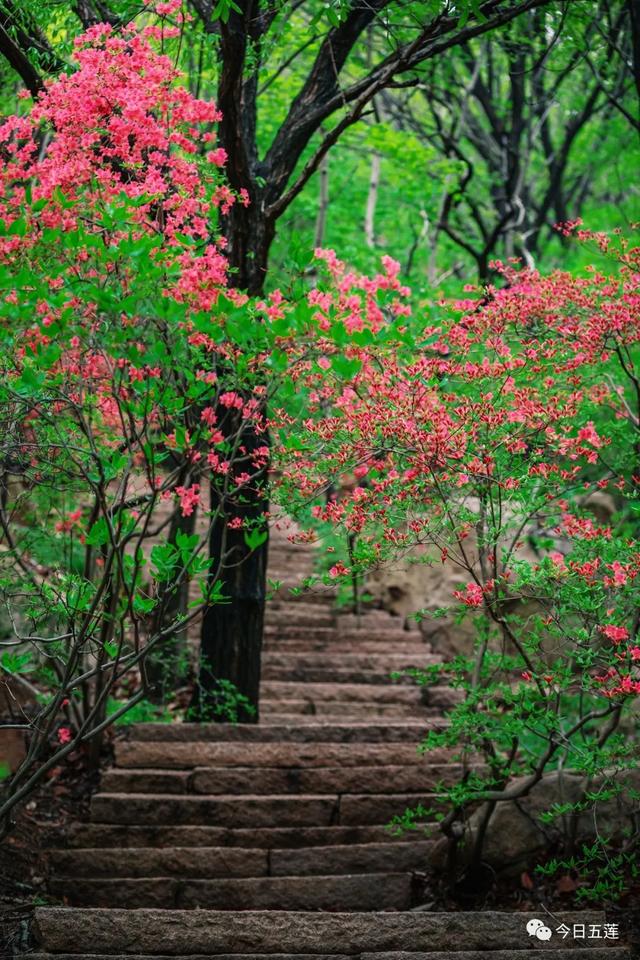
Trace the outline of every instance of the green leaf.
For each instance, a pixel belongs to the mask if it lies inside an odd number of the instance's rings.
[[[88,533],[85,542],[91,546],[102,546],[109,542],[110,536],[109,528],[105,518],[101,517],[93,524]]]
[[[255,529],[244,533],[244,541],[250,550],[256,550],[264,543],[265,543],[268,537],[268,532],[264,530]]]

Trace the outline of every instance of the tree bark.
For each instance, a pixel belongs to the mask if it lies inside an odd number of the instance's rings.
[[[177,627],[155,645],[146,660],[144,667],[149,698],[152,702],[160,704],[165,703],[170,695],[180,686],[186,683],[188,678],[189,656],[187,644],[187,626]],[[165,628],[177,622],[178,618],[188,616],[189,581],[186,577],[181,583],[167,594],[154,617],[151,634],[159,633]],[[167,543],[175,545],[179,534],[191,536],[194,532],[197,518],[197,511],[184,517],[177,508],[171,521]]]
[[[632,54],[632,61],[634,81],[639,100],[640,102],[640,0],[628,0],[628,6],[631,28]]]
[[[262,527],[268,506],[265,470],[240,499],[229,503],[214,481],[211,488],[211,510],[219,509],[219,520],[213,524],[210,539],[211,577],[219,562],[223,563],[222,587],[225,600],[208,606],[204,615],[201,634],[199,675],[190,712],[192,720],[224,722],[232,718],[227,708],[234,695],[229,689],[229,683],[240,696],[233,718],[241,722],[259,722],[259,694],[268,551],[268,535],[261,546],[251,551],[245,540],[245,528]],[[242,444],[248,453],[268,442],[264,434],[258,435],[252,427],[246,427],[242,433]],[[233,517],[241,517],[244,529],[229,528],[228,521]],[[232,422],[227,429],[241,429],[240,423]]]

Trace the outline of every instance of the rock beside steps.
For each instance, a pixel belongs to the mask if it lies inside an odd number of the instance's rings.
[[[430,688],[428,698],[408,675],[391,681],[390,673],[434,663],[435,657],[418,632],[379,610],[358,617],[333,611],[331,591],[308,592],[294,597],[281,588],[267,610],[260,725],[197,724],[138,724],[116,742],[115,761],[92,800],[89,822],[71,825],[58,849],[50,851],[50,894],[68,906],[36,908],[36,950],[30,960],[85,958],[236,958],[240,960],[337,960],[355,956],[368,960],[512,960],[541,948],[552,958],[611,960],[629,956],[619,939],[541,941],[526,934],[527,915],[512,913],[442,914],[419,910],[421,878],[433,842],[422,831],[398,836],[388,828],[390,820],[421,804],[425,824],[437,817],[436,788],[460,772],[455,758],[444,750],[426,760],[415,750],[426,731],[443,725],[442,710],[457,694],[448,688]],[[312,549],[296,548],[276,539],[271,550],[272,579],[290,581],[311,571]],[[603,926],[603,916],[592,913],[554,917],[554,924],[578,922]]]

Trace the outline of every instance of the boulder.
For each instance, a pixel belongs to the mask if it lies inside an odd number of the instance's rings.
[[[543,823],[539,816],[556,804],[576,803],[582,799],[586,781],[581,774],[564,771],[550,771],[527,795],[518,800],[501,802],[496,805],[487,828],[483,847],[482,860],[498,874],[505,876],[516,876],[531,866],[541,854],[561,851],[574,830],[579,841],[592,842],[597,835],[615,843],[627,828],[635,829],[634,825],[640,804],[625,795],[592,804],[579,814],[575,824],[571,814],[557,817],[550,823]],[[469,862],[484,811],[481,807],[467,821],[459,847],[459,864],[462,868]],[[431,852],[430,863],[436,871],[445,870],[449,840],[442,838],[436,842]],[[640,785],[640,770],[619,775],[629,789],[637,790]],[[590,790],[596,790],[603,780],[590,784]],[[514,779],[513,786],[520,784],[523,779]]]

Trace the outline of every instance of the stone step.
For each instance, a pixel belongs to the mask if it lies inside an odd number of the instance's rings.
[[[336,604],[337,592],[334,586],[316,582],[309,583],[313,570],[307,569],[297,571],[293,564],[289,570],[280,566],[267,570],[267,586],[269,590],[274,591],[274,585],[277,584],[276,599],[286,599],[287,603],[299,599],[305,602],[314,602],[318,597],[329,598],[325,601],[330,603],[333,608]]]
[[[260,708],[262,721],[274,722],[276,715],[282,716],[289,715],[289,719],[279,721],[286,724],[297,722],[296,718],[299,714],[301,722],[312,720],[318,722],[326,722],[330,719],[342,720],[346,718],[353,720],[374,719],[385,716],[392,718],[415,718],[441,715],[438,708],[428,708],[413,704],[394,703],[323,701],[301,700],[262,700]]]
[[[41,948],[52,953],[84,953],[89,943],[94,955],[200,957],[267,955],[311,955],[315,958],[336,955],[362,958],[373,953],[380,960],[390,960],[389,953],[419,960],[425,955],[446,951],[457,960],[462,960],[468,951],[499,951],[505,960],[512,960],[515,951],[528,955],[536,948],[548,949],[546,944],[531,939],[526,932],[526,924],[536,913],[486,911],[469,913],[393,912],[367,913],[269,912],[246,910],[235,912],[200,910],[108,910],[36,907],[34,925],[37,941]],[[597,912],[562,912],[554,914],[554,924],[572,927],[574,923],[603,924],[604,914]],[[576,960],[577,955],[570,942],[554,939],[549,943]],[[583,951],[590,960],[595,960],[593,949]],[[372,879],[369,874],[366,879],[370,887]]]
[[[387,846],[402,843],[404,838],[391,832],[386,825],[346,826],[332,825],[328,826],[296,827],[232,828],[216,826],[180,825],[152,825],[148,826],[89,823],[75,823],[60,838],[60,845],[71,849],[99,847],[112,847],[118,851],[127,847],[208,847],[278,849],[320,848],[326,846],[360,845],[383,844]],[[415,837],[425,839],[421,830]]]
[[[323,727],[332,721],[331,715],[311,714],[303,714],[275,713],[264,718],[264,724],[289,724],[295,722],[306,730],[312,728]],[[418,706],[402,711],[390,711],[389,715],[395,717],[404,715],[416,719],[423,717],[427,720],[440,715],[432,710]],[[348,711],[339,715],[340,719],[345,721],[350,720],[359,721],[363,720],[363,714],[356,712],[352,713]],[[378,714],[378,718],[383,714]]]
[[[283,621],[279,622],[265,622],[264,633],[265,638],[277,637],[282,638],[304,639],[318,641],[335,639],[343,641],[350,641],[356,644],[360,641],[372,640],[385,641],[392,647],[395,643],[401,644],[410,640],[421,639],[419,634],[409,633],[392,625],[385,627],[377,626],[366,629],[340,629],[333,625],[321,625],[313,621],[290,621],[283,617]]]
[[[139,879],[72,879],[52,880],[49,891],[55,896],[64,897],[71,905],[79,907],[139,908],[187,909],[202,908],[226,911],[250,910],[269,911],[350,911],[407,910],[413,905],[411,877],[408,873],[359,874],[358,875],[265,877],[232,879],[194,879],[163,876]]]
[[[339,620],[336,630],[337,636],[343,640],[351,640],[355,642],[366,638],[383,640],[387,640],[390,644],[395,643],[400,644],[409,640],[421,640],[420,632],[409,632],[405,630],[395,620],[390,620],[387,624],[365,625],[359,628],[346,625],[341,625]]]
[[[300,581],[293,581],[289,578],[276,578],[268,574],[268,588],[271,592],[269,602],[269,606],[276,608],[282,606],[289,606],[289,604],[310,604],[334,608],[336,601],[336,594],[334,590],[320,587],[310,589],[300,590]],[[281,581],[278,589],[274,591],[273,584],[276,579]]]
[[[192,771],[147,769],[109,769],[102,775],[101,788],[102,793],[215,794],[235,794],[239,796],[247,794],[306,794],[391,793],[432,790],[441,782],[450,783],[461,775],[461,766],[452,764],[441,767],[424,763],[411,765],[327,766],[309,768],[305,766],[269,767],[247,766],[196,768]]]
[[[267,606],[264,619],[265,627],[299,624],[305,627],[322,627],[335,628],[335,617],[332,611],[318,605],[312,605],[300,603],[292,607],[288,606],[280,608],[274,608]]]
[[[115,793],[97,793],[92,797],[90,813],[93,822],[133,824],[201,824],[214,823],[221,826],[236,827],[285,825],[290,826],[311,826],[338,823],[338,798],[332,795],[264,796],[245,795],[239,798],[232,795],[187,795]]]
[[[340,671],[348,669],[367,671],[388,675],[394,671],[414,668],[418,669],[432,663],[441,662],[441,658],[422,650],[415,654],[391,649],[385,652],[373,653],[356,651],[342,652],[336,655],[331,664],[327,665],[327,654],[314,652],[294,653],[267,650],[263,657],[263,677],[265,669],[271,667],[290,668],[300,672],[307,670],[311,672],[315,669],[328,666]]]
[[[408,634],[415,633],[420,634],[419,625],[414,621],[406,621],[401,617],[383,609],[369,608],[364,608],[359,617],[352,612],[348,612],[337,608],[336,613],[336,623],[347,628],[359,629],[364,626],[375,624],[383,626],[391,624],[396,629],[404,629]]]
[[[459,950],[454,947],[450,950],[413,953],[404,951],[372,953],[363,952],[357,955],[360,960],[531,960],[531,948],[507,950],[476,951]],[[545,960],[631,960],[632,954],[629,948],[616,946],[612,943],[611,947],[571,947],[556,949],[546,946],[545,953]],[[206,954],[189,955],[189,960],[268,960],[336,960],[347,960],[347,954],[218,954]],[[29,953],[28,960],[114,960],[113,955],[99,954],[69,954]],[[162,955],[118,954],[119,958],[126,956],[128,960],[187,960],[186,955]]]
[[[224,741],[241,743],[254,742],[308,742],[418,743],[432,726],[424,721],[405,721],[378,723],[334,723],[325,725],[322,730],[312,731],[302,730],[295,724],[284,725],[185,723],[166,724],[160,723],[142,723],[130,726],[129,740],[154,742],[161,741],[168,743]],[[306,696],[326,700],[374,700],[384,702],[385,698],[366,696],[373,689],[354,685],[343,688],[339,685],[295,684],[271,682],[268,686],[271,698],[290,699],[302,699]],[[408,694],[415,696],[416,690],[396,688],[392,692],[402,699]],[[380,693],[385,691],[375,686],[374,691]],[[344,694],[336,697],[336,692]]]
[[[291,849],[204,847],[188,847],[109,849],[94,848],[49,851],[50,862],[56,879],[141,878],[170,877],[197,879],[281,876],[335,875],[413,871],[424,867],[433,842],[424,841],[395,843],[391,850],[388,843],[372,843]]]
[[[270,583],[278,583],[287,587],[300,590],[301,589],[308,590],[314,587],[317,589],[323,585],[311,581],[314,575],[313,565],[302,565],[292,562],[290,563],[282,562],[277,564],[270,564],[267,570],[267,586]]]
[[[278,666],[265,664],[262,669],[263,689],[268,690],[269,682],[290,682],[326,684],[362,684],[379,686],[387,684],[410,686],[415,686],[415,679],[409,675],[391,679],[391,670],[380,668],[343,668],[338,658],[332,658],[333,664],[324,656],[324,664],[316,666],[298,666],[294,664]],[[422,665],[436,659],[426,654],[421,657]],[[406,659],[402,661],[402,669],[408,669]]]
[[[233,742],[197,741],[192,742],[158,741],[116,741],[115,748],[117,768],[162,768],[175,770],[208,767],[304,767],[309,768],[335,766],[348,767],[423,765],[448,762],[452,756],[448,750],[430,752],[428,763],[418,752],[416,743],[407,738],[407,742],[392,743],[342,742],[292,742],[249,742],[244,744],[241,753]]]
[[[264,796],[247,794],[240,796],[226,794],[204,795],[149,793],[96,793],[91,800],[90,817],[93,822],[120,824],[215,824],[228,827],[311,826],[385,824],[393,817],[420,805],[431,811],[437,808],[437,799],[428,792],[406,791],[386,794],[309,794]]]
[[[264,628],[263,635],[265,638],[276,637],[281,637],[306,638],[314,640],[327,640],[332,638],[337,634],[334,625],[324,626],[316,625],[312,623],[283,623],[277,624],[271,623],[267,623]]]
[[[416,704],[422,704],[422,688],[417,688],[414,684],[392,682],[388,676],[373,676],[378,682],[359,682],[287,681],[265,680],[262,684],[263,695],[269,699],[302,699],[307,698],[313,701],[364,701],[392,703],[396,702]],[[435,705],[432,697],[428,703]]]
[[[390,643],[385,640],[360,638],[356,640],[352,639],[343,639],[337,634],[335,639],[327,640],[310,640],[303,638],[281,638],[274,636],[265,638],[262,649],[267,653],[323,653],[330,656],[343,653],[363,654],[383,654],[406,655],[429,654],[433,652],[431,645],[419,639],[406,640]]]

